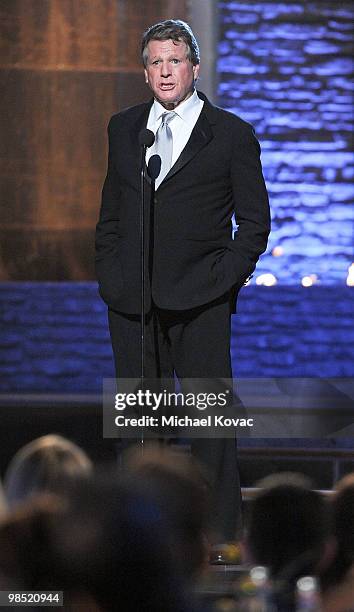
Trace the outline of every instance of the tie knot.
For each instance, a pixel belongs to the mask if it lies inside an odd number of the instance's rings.
[[[161,125],[165,125],[169,123],[173,118],[176,114],[175,111],[168,111],[170,112],[163,113],[162,116]]]

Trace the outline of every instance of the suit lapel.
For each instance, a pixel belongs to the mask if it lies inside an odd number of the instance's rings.
[[[141,148],[139,142],[139,135],[142,129],[146,128],[147,123],[150,110],[153,100],[150,100],[147,104],[143,106],[142,110],[135,122],[133,124],[130,130],[131,146],[131,150],[133,157],[136,161],[136,168],[140,173],[141,153]]]
[[[179,171],[195,157],[202,148],[208,144],[213,137],[211,126],[214,122],[213,117],[212,107],[206,98],[203,95],[204,105],[200,115],[193,129],[190,137],[185,147],[165,178],[162,182],[160,186],[162,185]],[[199,93],[197,94],[202,97]]]

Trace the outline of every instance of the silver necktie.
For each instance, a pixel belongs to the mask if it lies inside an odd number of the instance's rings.
[[[160,172],[156,180],[156,187],[158,187],[168,173],[171,167],[173,147],[173,140],[171,128],[169,126],[169,122],[172,120],[176,113],[173,111],[163,113],[161,123],[156,133],[155,139],[156,147],[156,154],[160,156],[161,160],[161,167]]]

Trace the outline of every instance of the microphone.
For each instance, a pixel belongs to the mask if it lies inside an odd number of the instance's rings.
[[[149,176],[152,181],[155,181],[158,176],[159,176],[161,168],[161,158],[158,154],[154,154],[149,159],[147,171]]]
[[[139,142],[140,146],[148,147],[148,148],[152,146],[155,140],[155,136],[153,132],[150,130],[146,128],[145,128],[139,132]]]

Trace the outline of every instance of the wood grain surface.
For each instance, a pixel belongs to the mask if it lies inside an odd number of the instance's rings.
[[[0,155],[1,214],[0,219],[0,280],[86,280],[94,278],[93,257],[93,241],[100,201],[100,193],[106,169],[107,143],[106,129],[110,116],[123,108],[147,99],[150,94],[144,81],[140,56],[140,42],[143,31],[151,24],[166,18],[187,18],[187,0],[144,1],[132,0],[0,0],[0,122],[1,126]]]

